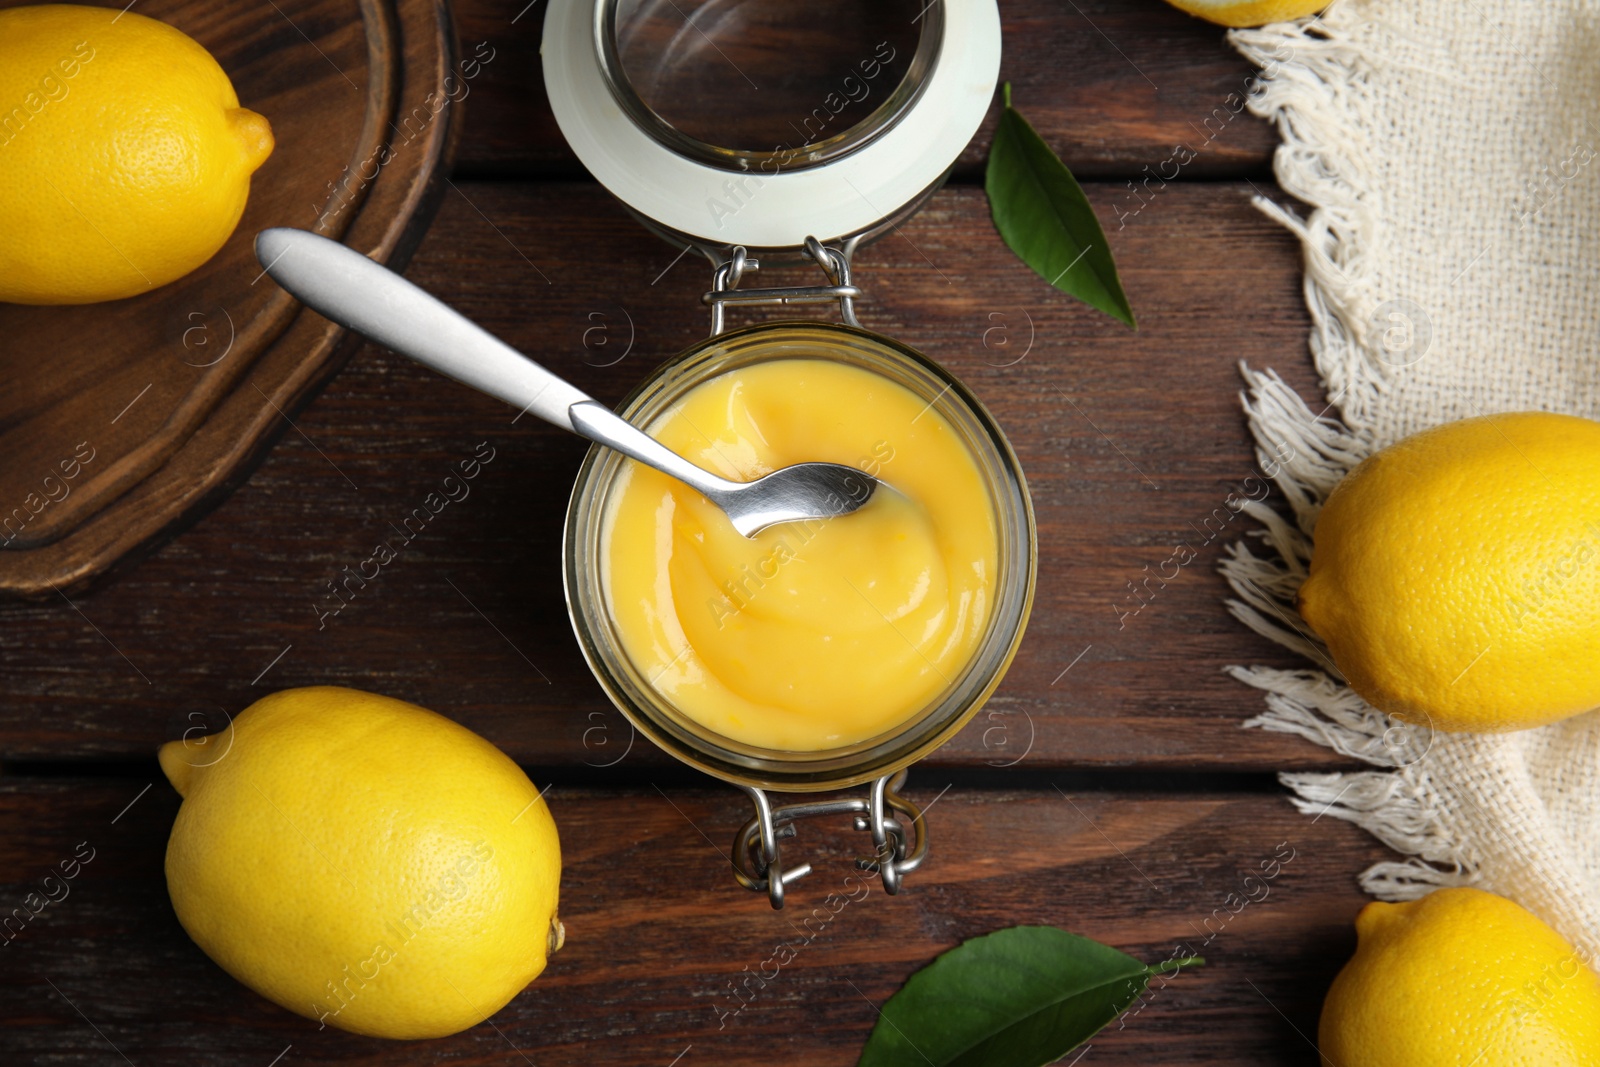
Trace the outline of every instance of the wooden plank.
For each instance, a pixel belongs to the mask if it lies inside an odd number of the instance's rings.
[[[1267,124],[1241,111],[1253,68],[1226,44],[1222,29],[1183,14],[1159,0],[1085,0],[1067,5],[1048,0],[1009,0],[1003,7],[1003,78],[1013,82],[1016,103],[1080,177],[1140,181],[1149,173],[1171,179],[1179,170],[1185,177],[1264,176],[1277,139]],[[491,56],[460,89],[468,111],[457,165],[468,175],[576,174],[578,167],[550,114],[538,55],[544,7],[521,0],[462,0],[454,6],[464,56]],[[969,177],[980,172],[998,110],[992,107],[988,120],[961,158],[958,172]],[[1194,151],[1193,161],[1173,163],[1179,145]]]
[[[1249,185],[1175,185],[1117,229],[1118,190],[1092,185],[1142,325],[1136,333],[1054,291],[1014,259],[993,233],[981,191],[950,188],[902,232],[861,253],[862,321],[941,360],[974,388],[1007,429],[1030,478],[1040,529],[1040,578],[1029,635],[992,705],[933,761],[950,766],[1253,768],[1328,766],[1336,756],[1299,740],[1239,728],[1261,698],[1222,673],[1229,663],[1299,664],[1228,617],[1216,566],[1223,545],[1247,532],[1223,505],[1257,471],[1238,401],[1237,361],[1282,367],[1312,397],[1303,351],[1307,329],[1294,242],[1249,205]],[[267,690],[293,685],[344,683],[412,700],[458,719],[530,765],[604,766],[626,749],[630,730],[605,700],[576,649],[561,596],[560,539],[566,496],[585,447],[577,439],[370,347],[302,414],[254,478],[213,515],[115,582],[69,604],[5,605],[0,637],[0,758],[143,757],[202,718],[217,725]],[[409,273],[412,278],[606,401],[614,402],[660,360],[704,334],[707,268],[647,235],[594,186],[469,184],[451,193]],[[346,604],[329,590],[483,442],[494,452],[464,501],[450,505]],[[1143,584],[1183,542],[1198,554],[1167,583]],[[666,758],[641,741],[623,769],[661,767]]]
[[[284,1064],[680,1065],[853,1064],[883,1002],[913,970],[961,940],[1021,922],[1064,926],[1156,963],[1180,950],[1204,953],[1209,965],[1171,981],[1092,1042],[1094,1064],[1308,1064],[1322,994],[1354,946],[1352,920],[1362,901],[1352,873],[1387,853],[1348,823],[1300,816],[1279,796],[1229,793],[1136,795],[951,790],[929,813],[934,852],[896,898],[854,880],[848,858],[863,838],[846,830],[807,825],[790,848],[804,847],[820,868],[797,884],[783,913],[734,884],[719,851],[746,816],[735,793],[550,790],[565,849],[561,910],[570,938],[543,977],[486,1024],[437,1042],[398,1044],[324,1030],[253,995],[205,958],[178,926],[166,896],[161,859],[178,800],[162,780],[142,796],[145,778],[90,782],[11,781],[0,788],[0,903],[9,911],[85,841],[94,852],[59,903],[48,906],[0,950],[0,1021],[8,1063],[77,1062],[194,1065]],[[748,984],[781,942],[795,947],[792,962]],[[941,780],[927,773],[910,793],[925,805],[936,796]],[[857,897],[811,918],[828,893]]]

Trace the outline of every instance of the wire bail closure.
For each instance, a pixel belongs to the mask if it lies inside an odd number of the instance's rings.
[[[873,781],[867,797],[840,798],[773,807],[767,793],[758,787],[741,786],[754,801],[757,814],[739,831],[734,844],[733,863],[737,880],[748,890],[767,893],[773,909],[782,909],[786,886],[812,871],[810,863],[783,869],[779,839],[796,835],[795,823],[798,819],[847,813],[854,815],[853,826],[857,831],[871,831],[875,855],[856,859],[857,869],[878,872],[888,895],[898,893],[902,876],[916,870],[926,858],[929,843],[922,811],[898,794],[908,776],[904,769]]]
[[[739,290],[738,286],[745,272],[759,270],[759,260],[749,257],[744,245],[735,246],[729,259],[717,265],[713,277],[713,289],[702,296],[702,302],[711,308],[711,336],[716,337],[725,330],[724,308],[728,306],[804,305],[837,302],[843,322],[853,327],[861,327],[854,311],[854,300],[862,295],[861,290],[852,283],[850,261],[861,238],[853,237],[844,242],[842,248],[825,247],[813,236],[806,236],[803,252],[820,267],[829,281],[829,285],[778,287]]]

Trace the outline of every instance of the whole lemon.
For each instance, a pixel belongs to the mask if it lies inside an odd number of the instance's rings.
[[[275,145],[267,119],[241,107],[227,75],[203,47],[175,28],[132,12],[67,4],[0,9],[0,219],[4,219],[4,239],[0,241],[0,301],[33,304],[77,304],[133,296],[179,278],[209,260],[233,232],[245,207],[251,177]]]
[[[1318,1033],[1323,1062],[1353,1067],[1600,1067],[1600,979],[1571,945],[1533,915],[1507,899],[1475,888],[1439,889],[1421,900],[1399,904],[1369,903],[1356,919],[1358,946],[1355,955],[1335,979],[1325,1002]]]
[[[1334,663],[1364,700],[1400,719],[1445,730],[1508,731],[1548,723],[1600,706],[1600,425],[1585,418],[1533,412],[1466,419],[1417,434],[1367,458],[1335,488],[1317,523],[1309,576],[1299,592],[1300,614],[1329,647]]]
[[[493,1014],[537,976],[565,936],[557,915],[560,854],[555,824],[540,794],[516,765],[490,743],[442,716],[399,700],[334,686],[283,690],[251,704],[223,733],[168,743],[160,751],[161,767],[183,798],[165,859],[169,892],[180,923],[203,951],[242,983],[293,1012],[354,1032],[390,1038],[433,1038],[466,1029]]]
[[[1218,24],[1231,27],[1254,27],[1276,22],[1296,19],[1319,12],[1329,5],[1330,0],[1167,0],[1171,5],[1188,13]]]

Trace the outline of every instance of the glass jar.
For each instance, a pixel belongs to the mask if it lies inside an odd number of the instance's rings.
[[[570,500],[564,538],[564,580],[569,613],[584,656],[609,697],[639,732],[679,760],[752,793],[836,791],[874,780],[885,798],[879,803],[919,821],[914,808],[893,794],[888,779],[949,740],[973,717],[1000,682],[1020,642],[1031,605],[1036,569],[1036,530],[1023,472],[1001,429],[979,401],[952,375],[919,353],[891,339],[852,326],[810,322],[770,322],[722,333],[692,347],[647,377],[617,411],[632,423],[647,427],[697,385],[723,373],[766,361],[802,358],[839,362],[878,374],[922,399],[957,431],[982,478],[993,514],[998,548],[993,604],[986,630],[966,665],[934,700],[885,733],[844,747],[803,753],[762,749],[716,734],[676,708],[626,654],[607,609],[601,537],[620,473],[630,461],[610,449],[594,447],[581,467]],[[917,854],[915,826],[911,841],[902,833],[896,874],[912,869],[903,863]],[[771,863],[751,863],[758,883]],[[871,812],[847,803],[828,810]],[[757,798],[758,824],[764,804]]]
[[[841,748],[807,753],[763,750],[710,732],[664,699],[627,655],[607,611],[601,550],[607,509],[626,459],[596,447],[582,465],[569,506],[564,545],[564,582],[574,630],[595,677],[635,728],[676,758],[745,790],[757,812],[739,833],[733,858],[737,878],[781,908],[785,886],[810,868],[782,866],[779,842],[796,818],[847,812],[873,838],[874,856],[857,864],[878,872],[889,893],[927,854],[926,820],[898,791],[907,766],[945,743],[975,714],[999,683],[1020,641],[1030,606],[1036,566],[1033,516],[1022,472],[1000,428],[974,396],[937,364],[902,344],[859,328],[850,260],[859,244],[893,229],[931,197],[986,116],[997,84],[1002,37],[996,0],[923,0],[867,5],[845,0],[798,6],[783,0],[549,0],[541,53],[551,111],[577,158],[640,222],[684,251],[698,250],[712,264],[711,336],[661,367],[637,388],[617,413],[647,427],[691,388],[735,367],[800,355],[840,361],[885,377],[928,401],[964,439],[989,492],[998,538],[998,578],[987,632],[961,673],[931,702],[890,731]],[[725,307],[838,303],[842,323],[768,322],[724,333]],[[741,278],[761,265],[754,253],[770,265],[813,262],[827,284],[741,289]],[[869,795],[773,806],[767,792],[834,792],[870,782]]]

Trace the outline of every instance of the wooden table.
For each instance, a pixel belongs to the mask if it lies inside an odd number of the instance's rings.
[[[1004,71],[1018,104],[1081,177],[1109,234],[1141,326],[1136,334],[1052,290],[1003,248],[988,219],[980,172],[994,115],[927,211],[858,257],[863,323],[911,343],[960,374],[1006,425],[1031,480],[1042,545],[1038,600],[1024,648],[991,705],[955,742],[913,770],[909,795],[931,807],[932,856],[897,898],[876,891],[844,912],[736,1016],[729,986],[792,934],[794,916],[735,886],[723,850],[747,815],[745,798],[635,742],[584,666],[567,625],[557,569],[563,500],[583,451],[580,442],[370,346],[291,423],[259,470],[209,517],[86,596],[0,608],[0,912],[19,905],[47,871],[86,841],[95,854],[70,891],[0,949],[0,1063],[15,1064],[759,1064],[852,1064],[882,1002],[914,969],[962,939],[1015,923],[1055,923],[1156,961],[1183,942],[1209,958],[1094,1040],[1088,1063],[1311,1064],[1320,998],[1352,947],[1358,872],[1387,852],[1354,827],[1294,811],[1273,772],[1342,765],[1327,749],[1242,727],[1261,699],[1222,673],[1229,663],[1297,664],[1229,618],[1216,565],[1225,545],[1248,534],[1243,518],[1207,541],[1204,523],[1257,467],[1238,403],[1238,362],[1273,366],[1313,398],[1297,247],[1249,202],[1271,194],[1272,130],[1237,109],[1252,73],[1216,30],[1151,0],[1007,0]],[[544,783],[564,840],[567,946],[540,980],[488,1023],[442,1042],[398,1045],[317,1028],[236,985],[182,934],[166,897],[161,856],[178,801],[153,760],[158,744],[281,687],[322,683],[357,685],[433,707],[492,739]],[[608,402],[705,330],[706,267],[648,235],[584,174],[560,140],[544,99],[537,55],[542,8],[522,0],[459,0],[462,51],[492,50],[465,103],[458,166],[409,276]],[[336,616],[320,617],[328,584],[484,440],[496,456],[472,488]],[[802,910],[842,880],[862,838],[843,827],[805,826],[797,843],[819,867],[790,891]],[[1293,852],[1267,896],[1234,915],[1223,902],[1264,859]],[[1128,593],[1186,540],[1199,557],[1139,605]],[[1176,145],[1197,156],[1167,182]]]

